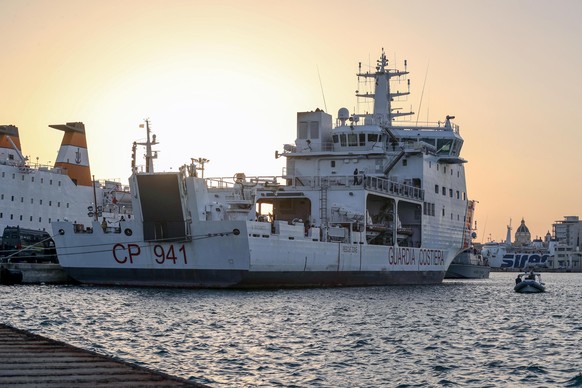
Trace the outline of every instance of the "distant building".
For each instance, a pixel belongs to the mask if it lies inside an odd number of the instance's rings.
[[[556,221],[553,225],[553,233],[557,242],[556,251],[554,256],[549,264],[550,267],[556,269],[566,269],[578,271],[582,271],[582,221],[580,221],[578,216],[565,216],[564,220]]]

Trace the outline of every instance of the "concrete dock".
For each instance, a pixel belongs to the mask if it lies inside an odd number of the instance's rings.
[[[206,387],[202,385],[125,362],[121,360],[84,350],[62,342],[53,340],[5,325],[0,324],[0,387],[97,387],[101,386],[112,387]]]

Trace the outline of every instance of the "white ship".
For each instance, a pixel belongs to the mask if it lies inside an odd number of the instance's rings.
[[[21,229],[24,241],[26,237],[25,230],[34,231],[50,231],[50,222],[68,220],[74,223],[83,224],[91,223],[99,214],[112,224],[125,213],[131,214],[131,203],[127,188],[114,181],[101,181],[93,182],[90,170],[84,124],[79,122],[57,125],[50,125],[50,127],[64,132],[62,141],[55,164],[50,166],[31,162],[22,152],[18,127],[11,125],[0,125],[0,236],[7,227]],[[19,242],[15,247],[4,246],[0,240],[0,256],[7,262],[16,253],[20,256],[26,256],[27,252],[15,252],[28,241]]]
[[[392,104],[410,92],[395,89],[394,82],[406,82],[407,70],[390,69],[383,51],[374,72],[358,72],[358,77],[374,88],[368,92],[358,92],[357,97],[373,101],[373,113],[350,114],[346,108],[341,108],[334,127],[331,115],[319,110],[297,113],[297,136],[294,145],[288,144],[275,156],[287,158],[283,176],[250,177],[240,172],[229,178],[203,178],[194,164],[181,167],[179,172],[153,172],[153,164],[146,173],[134,171],[129,180],[133,202],[134,217],[113,230],[103,230],[97,221],[81,230],[69,222],[53,222],[52,227],[60,263],[73,278],[83,283],[113,285],[194,287],[277,287],[433,284],[441,282],[450,263],[462,248],[467,206],[464,160],[460,155],[463,142],[452,116],[441,122],[423,126],[397,119],[414,113],[401,111]]]
[[[485,243],[482,247],[481,252],[482,256],[488,260],[491,268],[506,270],[522,270],[534,268],[547,268],[549,263],[555,255],[556,241],[552,239],[550,234],[548,233],[543,241],[539,238],[531,240],[531,236],[523,218],[516,232],[516,238],[514,242],[511,241],[511,225],[507,225],[507,232],[505,241],[499,242],[492,241]]]

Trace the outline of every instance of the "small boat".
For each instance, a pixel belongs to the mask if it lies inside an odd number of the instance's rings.
[[[514,287],[514,291],[520,293],[536,293],[545,292],[545,283],[542,282],[541,278],[541,274],[536,272],[530,271],[532,272],[519,274],[516,279],[516,283]]]

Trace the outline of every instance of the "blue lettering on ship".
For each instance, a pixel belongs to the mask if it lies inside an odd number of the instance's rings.
[[[547,261],[550,256],[549,254],[539,255],[541,254],[505,254],[503,257],[503,263],[501,264],[501,268],[525,268],[529,266],[546,266]]]

